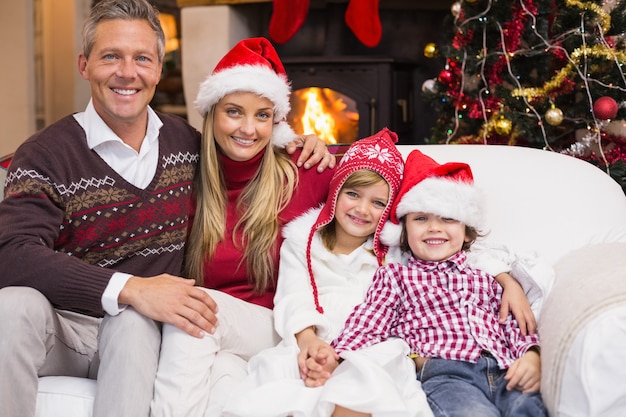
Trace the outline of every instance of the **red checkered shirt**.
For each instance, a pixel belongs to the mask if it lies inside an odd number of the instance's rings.
[[[506,369],[532,346],[539,345],[537,334],[523,336],[515,319],[510,314],[505,323],[498,323],[502,289],[495,279],[482,271],[468,267],[466,253],[461,251],[446,260],[435,262],[422,261],[411,257],[407,265],[396,263],[383,266],[378,269],[363,303],[357,305],[347,320],[342,332],[333,342],[336,351],[355,350],[381,342],[390,337],[399,337],[407,342],[412,352],[424,357],[435,357],[476,363],[484,349],[495,357],[501,369]]]

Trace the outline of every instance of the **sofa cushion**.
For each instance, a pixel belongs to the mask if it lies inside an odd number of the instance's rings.
[[[620,365],[626,362],[626,280],[626,243],[605,243],[584,247],[565,256],[555,265],[556,279],[551,292],[544,303],[539,329],[542,340],[542,392],[546,406],[553,415],[564,415],[572,417],[594,417],[623,416],[626,405],[623,382],[626,378],[626,367]]]
[[[96,381],[92,379],[60,376],[49,376],[39,378],[39,388],[37,396],[37,400],[35,417],[92,417],[93,403],[96,391]]]

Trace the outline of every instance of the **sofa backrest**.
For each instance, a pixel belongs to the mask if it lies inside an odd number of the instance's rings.
[[[416,148],[441,163],[453,161],[466,162],[472,167],[476,184],[485,191],[487,216],[491,233],[485,238],[494,243],[507,245],[511,249],[525,253],[536,253],[552,264],[568,252],[592,243],[626,241],[626,197],[621,188],[609,175],[589,163],[570,156],[538,149],[501,145],[400,145],[399,148],[405,157]]]
[[[440,163],[454,161],[465,162],[471,165],[476,184],[485,191],[487,216],[491,232],[485,239],[498,244],[504,244],[514,250],[537,253],[551,263],[572,250],[595,243],[626,241],[626,197],[617,183],[601,170],[584,161],[557,153],[524,147],[487,145],[398,145],[405,158],[414,149],[418,149]],[[6,170],[0,167],[0,200],[2,199]]]

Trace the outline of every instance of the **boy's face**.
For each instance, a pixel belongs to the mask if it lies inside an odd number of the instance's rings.
[[[445,218],[429,213],[417,212],[407,213],[405,220],[405,225],[409,247],[416,258],[427,261],[440,261],[448,258],[461,250],[464,242],[470,241],[465,234],[465,224],[459,221],[453,219]]]

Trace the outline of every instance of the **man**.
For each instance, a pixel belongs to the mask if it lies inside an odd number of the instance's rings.
[[[92,98],[85,111],[64,118],[30,137],[16,152],[8,174],[4,199],[0,204],[0,403],[5,417],[34,416],[38,377],[46,375],[97,376],[98,387],[93,416],[148,416],[159,352],[161,321],[172,324],[199,338],[217,325],[215,303],[189,279],[180,278],[192,198],[191,186],[199,153],[199,134],[180,117],[155,113],[149,106],[160,78],[164,53],[164,37],[155,9],[145,0],[102,0],[92,10],[83,30],[83,51],[78,58],[79,74],[90,82]],[[316,140],[307,140],[302,161],[314,152],[307,164],[318,162],[320,147]],[[335,162],[324,156],[320,169]]]

